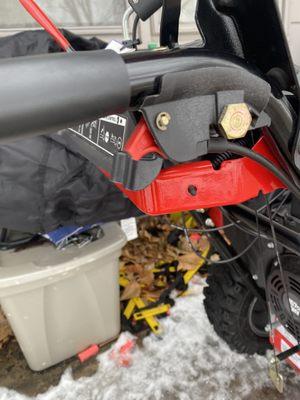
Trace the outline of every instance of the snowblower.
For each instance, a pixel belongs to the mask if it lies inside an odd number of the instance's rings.
[[[195,17],[199,33],[199,41],[182,46],[178,43],[181,0],[145,1],[129,0],[130,6],[123,21],[126,27],[128,15],[136,14],[133,39],[124,41],[123,47],[137,48],[136,28],[139,20],[146,20],[161,7],[162,11],[160,46],[156,51],[142,50],[119,54],[111,50],[76,52],[64,41],[64,53],[4,60],[0,62],[0,98],[1,143],[47,134],[68,128],[70,146],[94,164],[145,214],[154,215],[190,211],[211,241],[222,260],[206,260],[210,266],[205,304],[208,316],[216,331],[233,349],[241,352],[264,354],[272,343],[273,355],[270,360],[270,375],[279,392],[283,390],[283,379],[279,372],[280,361],[286,360],[300,372],[300,182],[299,85],[275,0],[198,0]],[[59,30],[54,32],[48,22],[48,31],[61,41]],[[228,244],[219,230],[224,230],[233,245]],[[183,224],[181,228],[188,238],[191,231]]]

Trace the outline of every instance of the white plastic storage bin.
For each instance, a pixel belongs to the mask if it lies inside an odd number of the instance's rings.
[[[55,249],[52,245],[48,243],[17,252],[0,252],[0,304],[9,321],[29,365],[32,370],[38,371],[43,370],[68,358],[82,351],[93,344],[100,344],[111,340],[119,334],[120,328],[119,273],[118,259],[122,248],[126,241],[125,236],[117,223],[111,223],[103,226],[104,234],[103,238],[81,248],[73,246],[61,251]]]

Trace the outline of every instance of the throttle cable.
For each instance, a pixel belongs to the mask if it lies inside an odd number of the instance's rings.
[[[225,140],[211,140],[208,145],[208,153],[213,154],[223,153],[228,151],[234,154],[242,156],[249,158],[258,163],[273,173],[281,182],[285,184],[288,189],[300,200],[300,189],[295,183],[290,180],[288,176],[266,158],[260,154],[254,151],[249,149],[230,142],[224,139]]]

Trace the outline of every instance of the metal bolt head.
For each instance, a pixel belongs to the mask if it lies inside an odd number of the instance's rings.
[[[274,249],[275,247],[274,243],[273,242],[269,242],[267,245],[268,248],[270,249]]]
[[[205,225],[208,227],[213,228],[215,227],[215,225],[212,219],[211,218],[207,218],[205,221]]]
[[[157,115],[156,122],[157,128],[162,131],[166,131],[167,130],[169,125],[171,121],[171,117],[169,113],[165,112],[162,112]]]
[[[252,117],[248,107],[246,103],[240,103],[238,104],[232,104],[225,107],[221,115],[219,122],[221,129],[228,139],[230,140],[242,138],[246,135],[251,126],[252,121]]]
[[[215,253],[210,256],[210,261],[213,263],[220,261],[221,258],[220,258],[219,254]]]

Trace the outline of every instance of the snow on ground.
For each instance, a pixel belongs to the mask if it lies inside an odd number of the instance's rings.
[[[143,346],[134,349],[132,367],[119,367],[110,355],[111,350],[99,356],[99,370],[94,376],[74,381],[71,375],[71,371],[66,371],[57,387],[50,389],[47,393],[37,396],[35,400],[203,400],[278,399],[296,399],[300,386],[300,379],[295,377],[292,372],[288,370],[294,392],[290,393],[291,397],[278,397],[268,378],[266,360],[261,357],[253,357],[249,358],[233,353],[224,342],[220,341],[207,319],[202,302],[203,298],[201,285],[194,285],[192,296],[179,299],[169,318],[163,321],[164,334],[161,340],[152,335],[143,340]],[[28,400],[26,396],[4,389],[0,389],[0,400]],[[128,339],[128,334],[123,334],[115,347],[119,346]]]

